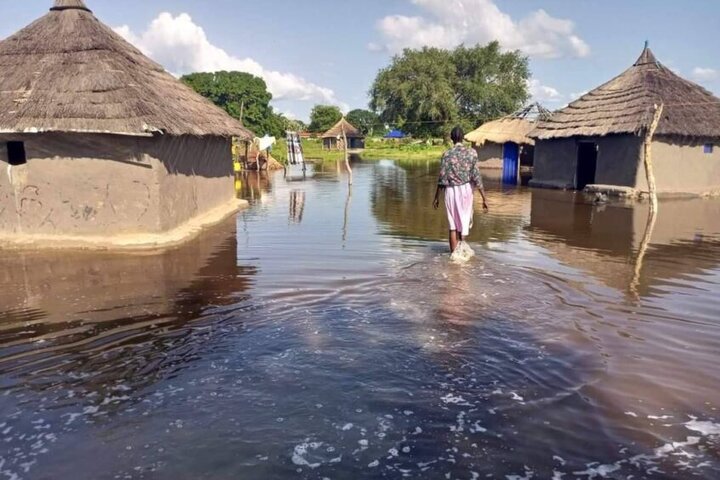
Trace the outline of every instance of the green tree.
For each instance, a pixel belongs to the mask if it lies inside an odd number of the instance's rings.
[[[309,127],[303,121],[296,119],[290,119],[283,116],[283,125],[285,130],[300,132],[306,131]]]
[[[270,104],[272,97],[265,82],[260,78],[244,72],[232,72],[222,71],[211,73],[195,73],[183,76],[181,80],[200,94],[211,100],[215,104],[222,108],[230,115],[237,119],[242,118],[243,124],[257,135],[270,134],[276,136],[284,136],[284,128],[283,117],[274,112]]]
[[[346,118],[352,125],[356,127],[365,135],[372,135],[374,130],[380,130],[381,126],[381,122],[379,116],[372,111],[360,109],[356,109],[351,111],[347,114]]]
[[[338,106],[324,105],[316,105],[311,111],[309,131],[314,132],[325,132],[338,122],[342,117],[342,113]]]
[[[467,47],[461,46],[452,51],[426,47],[420,50],[406,49],[402,54],[393,58],[391,64],[379,72],[370,92],[370,108],[379,113],[382,121],[400,127],[405,131],[419,137],[444,136],[455,122],[469,129],[494,118],[511,113],[522,106],[528,99],[527,81],[529,77],[528,59],[516,51],[503,53],[496,41],[483,46]]]

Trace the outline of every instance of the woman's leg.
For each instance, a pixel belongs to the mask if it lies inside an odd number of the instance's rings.
[[[458,238],[458,232],[455,230],[450,230],[449,234],[449,238],[450,250],[452,254],[456,249],[459,241]]]

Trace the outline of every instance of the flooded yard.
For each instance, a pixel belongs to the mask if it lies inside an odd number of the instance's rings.
[[[307,177],[249,174],[241,179],[241,195],[252,207],[184,246],[164,253],[128,254],[0,251],[0,479],[455,478],[459,479],[630,478],[719,478],[720,468],[720,199],[661,200],[656,224],[649,225],[647,204],[594,203],[577,193],[502,187],[492,173],[486,178],[491,214],[477,213],[470,241],[478,256],[466,266],[448,263],[444,212],[431,209],[437,164],[382,162],[356,164],[352,189],[332,164]]]

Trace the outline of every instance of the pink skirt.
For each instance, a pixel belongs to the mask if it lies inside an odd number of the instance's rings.
[[[468,183],[460,186],[446,187],[445,192],[445,202],[450,230],[458,231],[464,236],[468,236],[472,223],[474,208],[473,187]]]

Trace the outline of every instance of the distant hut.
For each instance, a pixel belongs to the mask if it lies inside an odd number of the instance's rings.
[[[322,135],[323,144],[323,148],[328,150],[339,149],[344,149],[343,136],[343,130],[348,142],[348,149],[363,149],[365,136],[355,127],[351,124],[344,118],[344,117],[330,129]]]
[[[532,167],[534,162],[534,150],[535,140],[528,135],[536,127],[537,121],[550,117],[550,112],[538,103],[534,103],[512,114],[493,121],[487,122],[465,136],[466,140],[472,143],[478,154],[483,168],[494,168],[503,170],[503,183],[514,184],[518,181],[521,166]]]
[[[703,194],[720,192],[720,149],[717,144],[720,139],[720,99],[698,85],[680,77],[659,63],[647,45],[638,60],[621,75],[583,96],[538,125],[532,135],[536,140],[534,177],[530,184],[541,187],[597,190],[630,195],[648,191],[645,167],[645,141],[649,142],[658,194]],[[655,117],[656,107],[663,107],[653,138],[647,138]]]
[[[231,140],[233,136],[249,142],[253,134],[215,105],[188,88],[98,20],[81,0],[56,0],[49,13],[0,43],[0,236],[10,241],[35,239],[85,242],[90,237],[147,234],[163,234],[192,220],[193,226],[230,212],[234,197]]]

